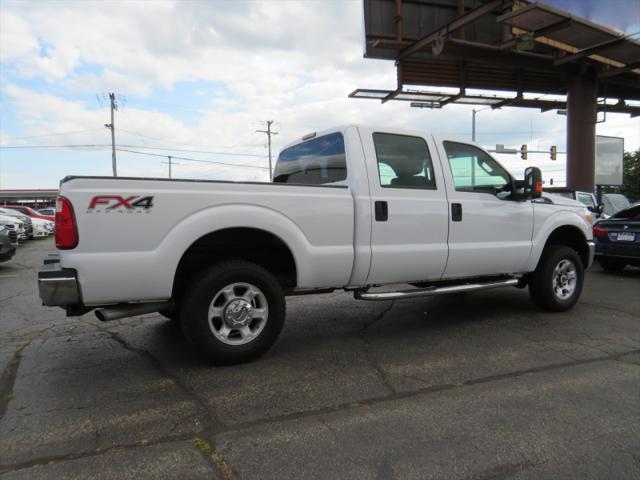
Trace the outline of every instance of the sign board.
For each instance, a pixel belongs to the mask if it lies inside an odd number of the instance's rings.
[[[624,139],[620,137],[611,137],[597,135],[596,140],[595,175],[595,185],[608,185],[615,186],[623,184],[623,168],[624,146]]]

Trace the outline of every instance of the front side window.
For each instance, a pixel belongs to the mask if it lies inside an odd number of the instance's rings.
[[[347,171],[344,139],[342,133],[334,133],[312,139],[285,149],[279,155],[275,169],[273,182],[278,183],[315,184],[326,184],[341,181],[347,179]]]
[[[373,137],[376,153],[380,185],[384,187],[397,188],[430,189],[436,188],[432,162],[426,142],[420,137],[382,133],[374,133]]]
[[[511,182],[511,178],[507,171],[490,156],[480,149],[472,145],[445,141],[444,146],[451,170],[456,190],[461,191],[484,192],[494,194],[505,189]]]

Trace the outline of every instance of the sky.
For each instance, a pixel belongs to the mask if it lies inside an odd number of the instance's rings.
[[[406,103],[348,99],[348,94],[357,88],[396,89],[396,74],[393,62],[363,58],[362,0],[182,1],[97,1],[22,1],[0,0],[0,188],[56,188],[60,179],[68,175],[111,175],[110,131],[103,125],[111,123],[107,92],[116,92],[118,109],[115,113],[116,142],[121,151],[116,152],[119,176],[168,177],[167,156],[172,156],[173,178],[188,178],[268,181],[268,160],[265,134],[266,120],[274,120],[273,153],[305,134],[343,124],[358,123],[452,135],[470,141],[472,109],[481,107],[450,105],[440,110],[414,109]],[[565,117],[551,112],[506,107],[499,110],[486,109],[477,114],[477,142],[491,149],[498,143],[518,148],[526,142],[531,150],[548,150],[552,144],[565,151]],[[546,179],[554,178],[556,186],[564,183],[564,153],[553,163],[547,154],[530,154],[526,163],[516,155],[497,156],[508,169],[520,176],[527,165],[541,166]],[[597,125],[597,134],[624,137],[626,150],[640,149],[640,119],[618,114],[607,114],[606,121]]]

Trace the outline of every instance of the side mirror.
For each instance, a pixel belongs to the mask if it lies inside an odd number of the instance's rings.
[[[599,214],[597,215],[602,215],[604,210],[604,206],[602,203],[596,206],[595,213]]]
[[[529,198],[540,198],[542,194],[542,188],[543,186],[541,170],[536,167],[529,167],[525,169],[524,186],[524,191],[525,195]]]

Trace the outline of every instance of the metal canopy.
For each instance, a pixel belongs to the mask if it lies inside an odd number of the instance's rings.
[[[614,31],[589,21],[566,13],[543,4],[531,4],[501,16],[497,20],[515,28],[514,33],[521,34],[532,33],[537,36],[536,41],[547,44],[568,53],[556,60],[554,64],[559,65],[586,58],[603,64],[620,68],[640,62],[640,44]],[[562,28],[550,29],[555,25],[562,25]],[[636,68],[633,73],[640,74],[640,68]]]
[[[612,30],[541,3],[505,0],[454,0],[434,2],[430,0],[364,0],[365,14],[365,57],[395,59],[399,83],[395,91],[357,89],[349,95],[353,98],[375,98],[384,102],[390,100],[416,100],[417,92],[408,90],[407,86],[456,87],[460,91],[455,95],[443,95],[437,101],[447,103],[470,103],[487,104],[487,97],[467,94],[467,89],[492,90],[501,91],[494,104],[548,109],[565,108],[566,102],[524,99],[525,93],[566,95],[571,77],[592,76],[597,79],[596,91],[598,98],[614,99],[614,104],[602,103],[597,108],[603,111],[640,115],[640,107],[629,100],[640,100],[640,44]],[[512,98],[505,92],[513,92],[517,98]],[[432,29],[425,31],[425,25],[431,25]]]
[[[413,90],[400,91],[368,89],[357,89],[350,94],[349,98],[380,100],[384,102],[392,100],[429,103],[429,108],[440,108],[448,104],[483,105],[491,106],[494,110],[505,106],[528,108],[539,108],[542,112],[556,109],[563,110],[567,108],[567,100],[553,100],[541,98],[534,98],[500,95],[466,95],[448,93]],[[640,104],[629,105],[620,103],[599,103],[597,107],[598,111],[603,112],[628,114],[632,117],[640,116]]]

